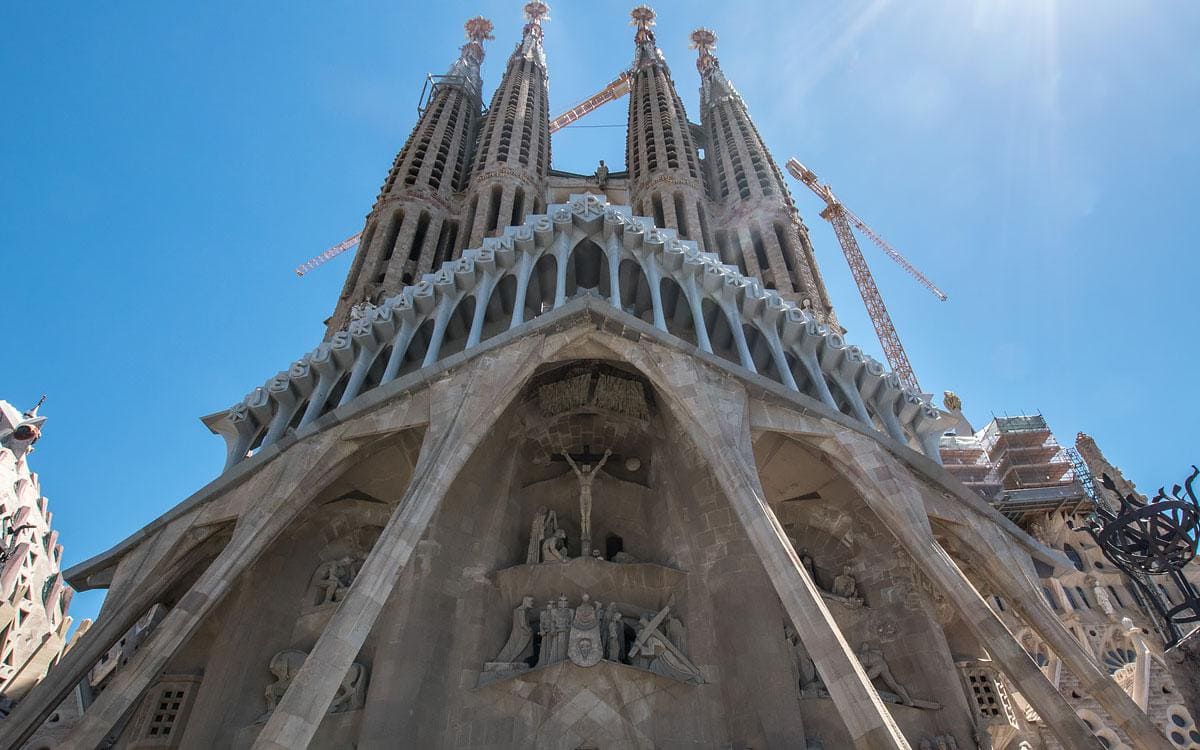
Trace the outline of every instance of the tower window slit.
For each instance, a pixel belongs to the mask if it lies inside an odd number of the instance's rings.
[[[499,221],[500,206],[502,195],[502,187],[498,185],[492,187],[490,195],[490,200],[488,217],[485,232],[491,232],[497,228]]]
[[[661,193],[654,193],[651,198],[654,214],[654,219],[657,227],[662,228],[666,227],[664,208]]]
[[[514,195],[510,226],[517,226],[523,221],[524,215],[525,191],[521,188],[517,188]]]
[[[418,261],[427,234],[430,221],[430,214],[426,211],[421,211],[418,221],[417,228],[414,234],[408,258],[412,261]]]
[[[788,234],[781,223],[775,222],[773,225],[774,230],[783,258],[789,276],[793,281],[795,286],[799,289],[799,282],[793,259],[794,251]]]
[[[683,195],[677,192],[673,194],[674,207],[677,225],[678,230],[681,236],[687,239],[692,239],[687,222],[685,205]]]

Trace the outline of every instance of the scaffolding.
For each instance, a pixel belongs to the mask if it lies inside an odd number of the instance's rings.
[[[996,417],[974,435],[946,435],[941,439],[940,450],[944,468],[1011,519],[1016,520],[1029,513],[1063,512],[1072,513],[1086,512],[1091,508],[1090,474],[1082,473],[1068,450],[1059,445],[1042,414]]]

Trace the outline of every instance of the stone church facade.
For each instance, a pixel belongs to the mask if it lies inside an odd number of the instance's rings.
[[[781,173],[708,45],[700,46],[701,124],[689,122],[655,38],[653,11],[636,8],[626,172],[577,175],[551,169],[543,3],[526,4],[526,25],[485,114],[479,73],[492,24],[472,18],[461,56],[438,82],[384,183],[322,344],[232,407],[204,420],[227,444],[228,465],[218,478],[112,549],[67,571],[75,587],[109,589],[98,622],[0,727],[0,744],[40,749],[38,728],[106,653],[155,612],[138,642],[48,748],[284,748],[1104,748],[1106,727],[1135,748],[1173,748],[1156,720],[1079,643],[1042,594],[1042,578],[1075,571],[1072,560],[1001,513],[942,465],[942,435],[957,422],[844,339]],[[1103,727],[1090,723],[1014,633],[1016,622],[1046,646]]]

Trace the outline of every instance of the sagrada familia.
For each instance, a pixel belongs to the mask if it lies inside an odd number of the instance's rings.
[[[522,36],[486,109],[480,69],[492,23],[472,18],[460,56],[436,82],[371,211],[323,342],[232,407],[203,419],[228,447],[222,474],[115,547],[65,572],[75,589],[108,589],[100,617],[0,724],[0,746],[16,748],[503,748],[954,749],[1200,748],[1200,734],[1144,604],[1083,531],[1082,515],[1101,493],[1078,479],[1089,469],[1121,477],[1088,440],[1075,466],[1039,417],[1000,418],[975,431],[952,397],[940,409],[845,339],[789,188],[704,34],[699,48],[700,124],[689,121],[645,6],[635,9],[625,171],[576,174],[552,168],[543,2],[528,2]]]

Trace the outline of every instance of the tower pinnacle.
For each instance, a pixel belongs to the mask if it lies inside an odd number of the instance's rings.
[[[702,75],[718,65],[717,58],[711,53],[718,40],[716,33],[710,29],[704,28],[698,28],[691,33],[689,37],[691,43],[689,47],[698,51],[698,57],[696,65]]]
[[[492,34],[493,24],[488,18],[477,16],[470,19],[463,25],[468,42],[461,47],[460,56],[452,65],[447,74],[447,78],[460,78],[468,84],[475,96],[480,96],[482,86],[481,67],[485,54],[482,41],[494,39]]]
[[[519,55],[529,60],[534,61],[545,67],[545,55],[542,46],[542,40],[544,36],[543,22],[550,20],[549,12],[550,8],[546,3],[539,0],[534,0],[524,5],[523,10],[526,22],[522,31],[522,39],[513,56]]]
[[[643,4],[635,7],[630,14],[631,20],[630,24],[636,27],[635,40],[636,49],[633,68],[637,69],[654,64],[665,64],[665,59],[657,48],[655,36],[651,28],[656,22],[656,12],[648,6]]]

